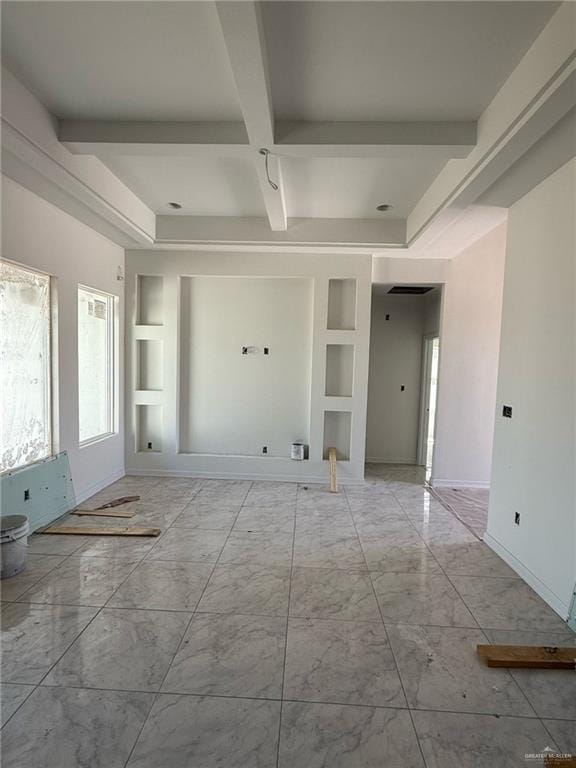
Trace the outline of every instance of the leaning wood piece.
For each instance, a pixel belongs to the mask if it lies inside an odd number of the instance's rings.
[[[136,512],[124,511],[106,510],[100,511],[96,509],[95,510],[83,509],[75,509],[69,514],[80,516],[88,515],[89,516],[111,517],[124,518],[130,518],[135,516]]]
[[[330,490],[333,494],[338,492],[337,479],[337,459],[336,448],[330,447],[328,451],[329,460],[330,464]]]
[[[120,526],[116,527],[60,526],[52,526],[39,533],[50,534],[78,535],[117,536],[130,536],[155,537],[160,535],[162,529],[149,527],[128,527]]]
[[[103,510],[111,508],[125,504],[131,502],[140,500],[141,497],[138,495],[133,496],[126,496],[117,498],[96,508],[98,510]]]
[[[477,651],[480,657],[489,667],[532,668],[576,670],[576,647],[488,645],[477,645]]]

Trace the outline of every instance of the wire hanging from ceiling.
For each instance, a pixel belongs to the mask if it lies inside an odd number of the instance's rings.
[[[263,155],[265,159],[265,168],[266,172],[267,180],[272,189],[276,190],[277,192],[279,188],[277,184],[271,179],[269,169],[269,159],[270,151],[265,148],[261,148],[259,151],[261,155]]]

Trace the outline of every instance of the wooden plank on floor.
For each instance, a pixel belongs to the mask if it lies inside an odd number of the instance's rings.
[[[135,501],[141,500],[139,495],[135,495],[133,496],[126,496],[117,498],[110,501],[102,505],[97,508],[99,510],[103,510],[111,508],[118,506]]]
[[[545,768],[576,768],[576,756],[556,755],[548,755],[545,757],[544,764]]]
[[[52,526],[40,532],[46,534],[79,535],[116,536],[130,536],[153,537],[160,535],[162,529],[149,527],[128,527],[120,526],[116,527],[78,526]]]
[[[330,491],[334,493],[338,493],[337,476],[337,457],[336,448],[330,447],[328,451],[329,460],[330,464]]]
[[[77,509],[70,512],[70,514],[80,516],[95,516],[106,517],[129,518],[133,517],[137,514],[134,512],[118,510],[101,510],[97,509],[93,510],[85,509]]]
[[[576,670],[576,647],[489,645],[477,645],[477,652],[481,659],[490,667],[531,668]]]

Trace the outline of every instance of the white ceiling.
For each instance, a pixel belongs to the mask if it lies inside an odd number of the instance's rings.
[[[2,56],[9,69],[35,92],[57,117],[82,119],[159,120],[236,120],[242,117],[235,84],[213,4],[208,2],[2,2]]]
[[[478,118],[558,6],[550,2],[301,2],[265,2],[263,10],[275,113],[279,119],[335,120],[466,120]]]
[[[268,2],[261,5],[274,116],[278,119],[342,121],[409,121],[476,120],[559,5],[554,2],[331,2]],[[218,13],[213,2],[111,2],[2,2],[2,61],[60,118],[117,121],[242,121],[241,104]],[[440,154],[420,152],[400,157],[338,157],[337,147],[334,157],[281,157],[287,217],[338,218],[406,218],[448,159]],[[255,150],[258,144],[232,158],[213,150],[191,157],[131,153],[99,156],[156,214],[168,213],[168,200],[182,203],[182,214],[205,216],[266,216],[270,206],[270,190],[255,170],[263,160]],[[394,211],[383,216],[374,210],[379,203],[392,203]]]
[[[421,156],[416,158],[288,158],[283,160],[283,168],[288,216],[297,217],[338,218],[405,218],[444,164],[439,158]],[[394,206],[391,212],[383,214],[376,211],[376,206],[382,203],[390,203]]]
[[[180,215],[218,216],[267,216],[253,163],[249,159],[239,158],[198,157],[191,158],[167,157],[135,157],[117,156],[106,161],[111,170],[121,179],[157,214],[175,214],[167,205],[170,200],[182,204]]]

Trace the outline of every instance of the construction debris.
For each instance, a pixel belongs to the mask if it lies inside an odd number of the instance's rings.
[[[330,490],[333,494],[338,492],[337,477],[337,455],[336,448],[331,447],[328,449],[328,453],[330,465]]]
[[[481,659],[490,667],[526,668],[563,669],[576,670],[576,647],[495,645],[477,645],[477,652]]]
[[[149,527],[126,527],[122,526],[114,527],[100,527],[94,526],[90,527],[78,526],[55,526],[53,525],[38,533],[49,534],[76,535],[115,536],[129,536],[156,537],[160,535],[162,529]]]

